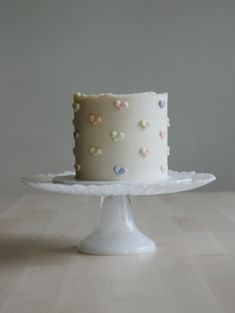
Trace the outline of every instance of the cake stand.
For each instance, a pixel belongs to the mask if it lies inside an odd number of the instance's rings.
[[[197,188],[207,184],[215,180],[215,176],[206,173],[184,172],[168,171],[168,177],[165,181],[145,182],[118,182],[76,181],[74,172],[67,172],[47,175],[41,174],[28,177],[22,177],[21,181],[27,185],[47,191],[60,193],[78,195],[101,196],[101,209],[100,220],[94,231],[87,237],[79,243],[79,251],[86,254],[107,255],[118,255],[148,253],[153,252],[157,249],[155,243],[141,232],[135,223],[132,211],[130,196],[141,195],[156,195],[179,192]]]

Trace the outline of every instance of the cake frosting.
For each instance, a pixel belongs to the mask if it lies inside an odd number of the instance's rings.
[[[110,94],[88,95],[75,93],[73,97],[73,103],[74,117],[73,121],[74,129],[74,137],[75,145],[73,151],[75,158],[75,162],[74,166],[77,180],[106,181],[155,181],[167,178],[169,148],[167,144],[167,131],[169,124],[169,120],[167,114],[167,107],[168,93],[158,93],[150,92],[127,94]]]

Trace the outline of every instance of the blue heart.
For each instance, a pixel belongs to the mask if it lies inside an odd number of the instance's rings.
[[[73,132],[74,141],[75,140],[79,138],[79,133],[77,131]]]
[[[164,108],[166,104],[167,103],[163,100],[159,100],[158,104],[160,108]]]
[[[127,172],[127,168],[118,166],[115,166],[113,169],[116,174],[118,175],[122,175],[126,173]]]

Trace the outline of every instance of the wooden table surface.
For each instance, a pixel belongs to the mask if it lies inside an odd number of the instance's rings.
[[[134,212],[136,221],[141,230],[157,243],[159,249],[155,254],[128,256],[92,256],[79,254],[76,249],[77,243],[93,230],[99,216],[99,198],[78,197],[49,194],[34,194],[18,197],[0,198],[0,313],[140,313],[156,312],[163,313],[217,313],[222,312],[235,313],[235,192],[208,193],[204,192],[188,192],[169,195],[138,197],[134,198]]]

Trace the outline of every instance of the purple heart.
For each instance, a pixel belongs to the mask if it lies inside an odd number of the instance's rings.
[[[166,104],[167,103],[163,100],[159,100],[158,104],[160,108],[164,108]]]
[[[126,173],[127,172],[127,168],[118,166],[115,166],[113,170],[114,170],[114,172],[118,175],[122,175]]]
[[[79,133],[77,131],[73,132],[74,141],[75,140],[79,138]]]

